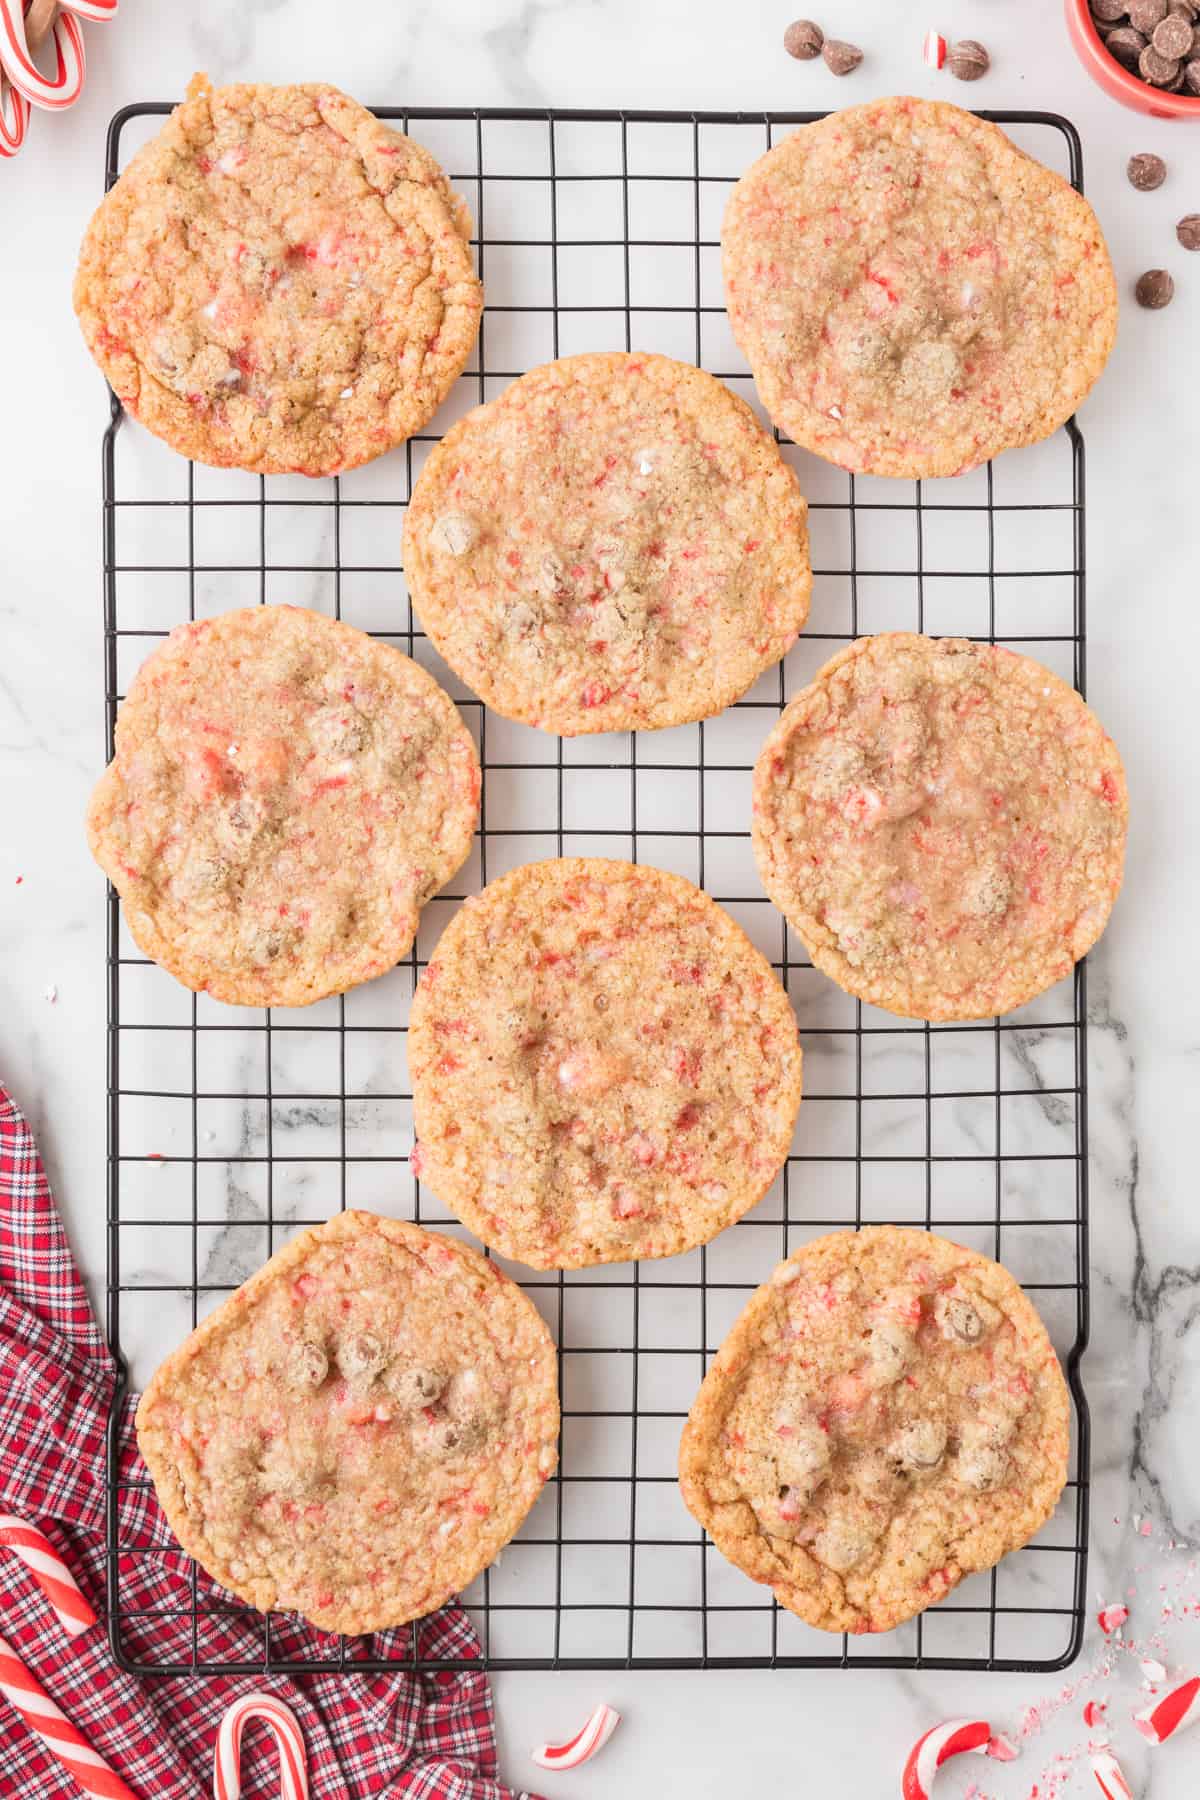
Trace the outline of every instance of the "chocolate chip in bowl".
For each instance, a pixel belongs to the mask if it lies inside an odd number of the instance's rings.
[[[1064,0],[1069,35],[1086,69],[1107,93],[1129,107],[1157,117],[1200,117],[1200,65],[1200,34],[1197,30],[1200,8],[1196,0],[1124,0]]]

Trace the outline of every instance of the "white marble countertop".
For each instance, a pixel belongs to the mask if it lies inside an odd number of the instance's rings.
[[[26,152],[0,170],[4,320],[0,612],[0,761],[6,808],[0,840],[0,1073],[34,1120],[82,1266],[99,1294],[105,1257],[103,885],[82,841],[81,812],[102,758],[99,443],[107,402],[72,321],[69,284],[79,233],[99,194],[107,118],[129,100],[177,98],[196,66],[218,79],[330,79],[369,103],[735,108],[829,107],[903,89],[978,105],[1063,111],[1082,131],[1087,186],[1113,249],[1125,304],[1116,355],[1082,416],[1088,444],[1089,696],[1124,752],[1134,814],[1125,894],[1091,967],[1092,1345],[1085,1366],[1094,1424],[1091,1592],[1099,1601],[1136,1587],[1134,1622],[1144,1637],[1161,1626],[1167,1662],[1200,1665],[1200,1616],[1182,1616],[1199,1519],[1200,1231],[1191,1137],[1200,1031],[1193,911],[1200,875],[1200,801],[1192,779],[1198,616],[1196,480],[1200,411],[1194,404],[1200,261],[1175,245],[1174,220],[1200,208],[1200,125],[1143,120],[1102,96],[1075,62],[1058,7],[1038,0],[956,0],[939,21],[946,32],[983,39],[994,56],[990,77],[969,89],[922,67],[920,42],[933,14],[892,0],[817,8],[828,30],[865,46],[863,69],[846,82],[782,54],[787,5],[631,0],[429,0],[332,10],[325,0],[124,0],[116,25],[88,28],[89,82],[81,104],[61,118],[36,115]],[[984,1711],[1012,1730],[1028,1707],[1058,1708],[1057,1677],[850,1672],[503,1676],[497,1683],[506,1774],[528,1780],[527,1745],[573,1723],[601,1696],[627,1712],[628,1722],[594,1768],[542,1784],[550,1795],[830,1793],[861,1800],[894,1793],[910,1741],[944,1715]],[[995,1800],[1095,1791],[1085,1764],[1046,1776],[1054,1752],[1080,1746],[1082,1696],[1026,1741],[1019,1765],[949,1770],[939,1791],[963,1794],[970,1773]],[[1127,1728],[1139,1674],[1130,1658],[1086,1694],[1109,1694],[1122,1756],[1139,1792],[1169,1800],[1195,1793],[1200,1735],[1149,1756]],[[1129,298],[1134,277],[1149,264],[1172,269],[1178,294],[1166,313],[1142,313]],[[1171,172],[1160,192],[1136,194],[1122,171],[1135,150],[1163,153]],[[1093,1670],[1098,1633],[1092,1627],[1069,1683]]]

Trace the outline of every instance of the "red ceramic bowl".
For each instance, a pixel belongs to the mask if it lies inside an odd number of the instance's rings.
[[[1082,64],[1098,85],[1114,98],[1133,109],[1155,117],[1200,119],[1200,97],[1183,92],[1168,93],[1147,84],[1131,73],[1107,51],[1093,24],[1087,0],[1064,0],[1069,35]]]

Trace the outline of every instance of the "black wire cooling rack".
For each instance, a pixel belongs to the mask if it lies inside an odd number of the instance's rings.
[[[396,642],[440,675],[475,731],[486,775],[477,850],[450,894],[429,904],[413,953],[386,978],[300,1012],[233,1009],[189,993],[137,953],[108,894],[108,1337],[134,1382],[293,1232],[351,1203],[462,1231],[408,1170],[412,1131],[403,1037],[411,988],[454,904],[489,878],[538,855],[611,854],[668,866],[706,886],[772,958],[796,1005],[805,1051],[805,1097],[788,1166],[761,1206],[701,1251],[658,1262],[540,1275],[513,1267],[557,1338],[563,1403],[561,1463],[520,1535],[466,1596],[492,1669],[737,1667],[1060,1668],[1078,1654],[1084,1614],[1090,1428],[1078,1366],[1088,1331],[1085,970],[1020,1012],[990,1023],[938,1027],[903,1021],[848,998],[817,972],[762,893],[748,849],[749,779],[757,749],[786,700],[839,645],[862,632],[898,627],[1002,641],[1040,657],[1082,689],[1084,673],[1084,446],[1073,421],[1050,441],[948,482],[857,479],[785,445],[810,499],[815,588],[810,625],[787,660],[721,717],[665,732],[560,741],[493,716],[443,668],[411,616],[399,559],[402,510],[433,433],[342,479],[262,478],[190,465],[125,421],[115,398],[103,449],[105,688],[110,755],[116,708],[133,670],[176,622],[257,600],[313,605]],[[917,1619],[882,1637],[840,1638],[809,1629],[719,1556],[681,1506],[674,1475],[679,1429],[713,1352],[755,1285],[801,1241],[830,1229],[887,1221],[933,1226],[1002,1260],[1034,1295],[1068,1368],[1075,1409],[1071,1478],[1057,1517],[1034,1542]],[[719,275],[719,218],[733,179],[783,131],[820,115],[378,108],[432,149],[471,205],[488,304],[475,358],[437,421],[443,425],[535,363],[577,350],[633,347],[695,360],[752,398],[748,372],[727,332]],[[152,1673],[459,1666],[421,1662],[415,1633],[299,1651],[287,1620],[253,1614],[191,1569],[157,1605],[153,1651],[132,1582],[146,1548],[121,1536],[137,1478],[122,1453],[120,1397],[110,1427],[108,1604],[111,1645],[121,1665]],[[1076,130],[1054,114],[990,112],[1026,148],[1082,185]],[[107,139],[107,181],[169,109],[139,104],[116,114]],[[253,1651],[230,1651],[219,1627],[254,1621]]]

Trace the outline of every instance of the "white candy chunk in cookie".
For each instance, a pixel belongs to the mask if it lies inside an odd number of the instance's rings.
[[[325,1380],[329,1371],[329,1358],[323,1345],[312,1339],[301,1339],[292,1348],[287,1359],[287,1378],[292,1386],[299,1388],[318,1388]]]
[[[941,1462],[945,1453],[947,1437],[946,1427],[941,1421],[926,1417],[903,1427],[892,1441],[891,1450],[898,1463],[908,1471],[921,1473],[936,1469]]]
[[[349,1382],[369,1386],[383,1370],[389,1358],[388,1347],[381,1337],[372,1331],[361,1331],[344,1335],[336,1343],[335,1354],[339,1371]]]
[[[518,1528],[554,1466],[559,1418],[555,1353],[534,1307],[496,1267],[461,1243],[363,1212],[346,1212],[296,1238],[203,1324],[150,1381],[137,1412],[138,1440],[168,1519],[185,1549],[218,1581],[260,1609],[294,1609],[323,1629],[355,1634],[387,1628],[434,1610],[471,1581]]]
[[[780,1602],[813,1624],[834,1631],[887,1631],[1030,1537],[1050,1517],[1066,1478],[1069,1399],[1056,1357],[1031,1303],[1003,1268],[974,1252],[924,1232],[886,1226],[819,1239],[798,1251],[758,1290],[722,1346],[692,1408],[680,1447],[680,1481],[685,1502],[732,1562],[772,1586]]]

